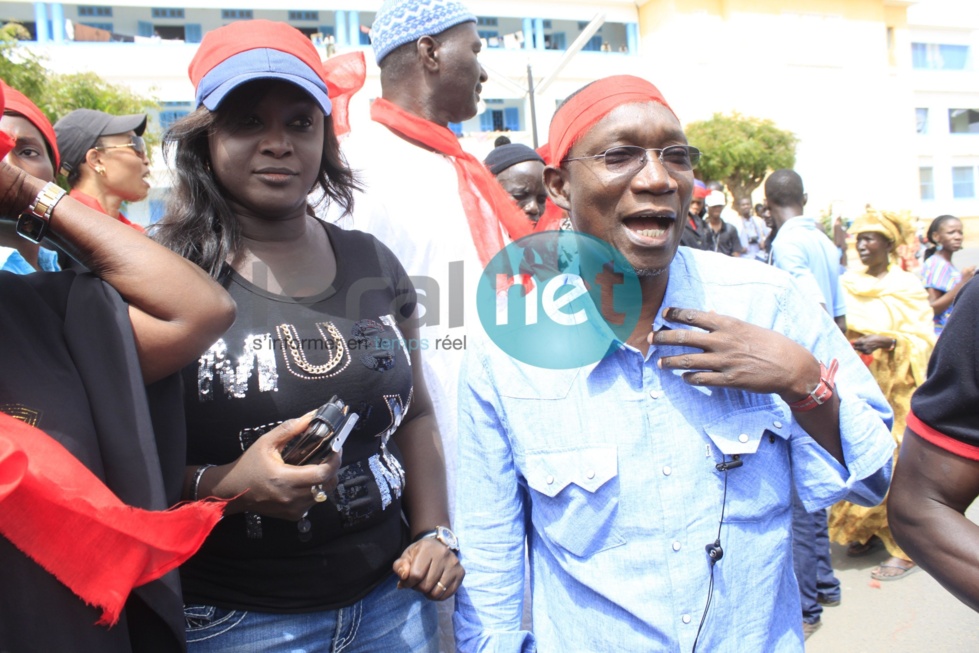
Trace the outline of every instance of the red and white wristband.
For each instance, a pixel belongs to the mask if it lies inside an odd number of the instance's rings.
[[[828,368],[820,362],[820,381],[814,390],[804,399],[787,404],[792,412],[807,412],[827,402],[833,397],[835,390],[835,377],[839,366],[838,359],[833,359]]]

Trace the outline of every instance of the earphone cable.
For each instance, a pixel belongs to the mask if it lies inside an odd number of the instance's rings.
[[[708,596],[702,616],[695,638],[691,653],[696,653],[698,640],[705,622],[711,603],[714,584],[714,571],[716,562],[711,559],[710,566],[710,577],[708,589]],[[722,497],[722,507],[717,536],[716,543],[719,544],[726,505],[726,499],[728,480],[728,473],[725,469]],[[726,456],[723,456],[723,462],[726,462]]]

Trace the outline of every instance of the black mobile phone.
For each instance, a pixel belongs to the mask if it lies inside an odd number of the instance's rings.
[[[288,442],[281,452],[284,463],[295,465],[321,464],[330,454],[340,450],[350,433],[359,420],[359,415],[335,395],[329,401],[319,408],[305,431]]]

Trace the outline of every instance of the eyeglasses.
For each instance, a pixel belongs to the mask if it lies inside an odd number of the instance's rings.
[[[700,159],[701,153],[696,147],[681,145],[675,145],[664,148],[644,148],[636,146],[619,146],[611,148],[597,155],[569,158],[564,161],[581,161],[595,159],[603,159],[607,171],[616,177],[636,174],[649,162],[649,152],[656,153],[659,163],[671,172],[685,172],[692,171],[697,165]]]
[[[104,150],[120,148],[132,148],[137,155],[142,156],[146,154],[146,147],[145,142],[141,136],[134,135],[130,137],[130,142],[122,144],[102,145],[94,147],[93,149],[100,150]]]

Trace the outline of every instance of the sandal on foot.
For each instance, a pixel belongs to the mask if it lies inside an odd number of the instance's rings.
[[[910,567],[905,567],[901,565],[893,564],[887,564],[886,562],[880,564],[871,571],[871,576],[874,580],[881,581],[893,581],[903,578],[917,570],[918,566],[912,562]],[[899,573],[887,575],[881,575],[880,570],[885,569],[899,569]]]
[[[857,542],[851,543],[846,549],[846,555],[849,557],[860,557],[869,555],[883,546],[883,542],[877,536],[873,536],[867,542],[862,544]]]

